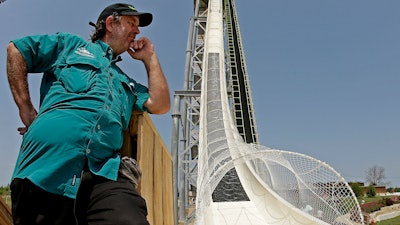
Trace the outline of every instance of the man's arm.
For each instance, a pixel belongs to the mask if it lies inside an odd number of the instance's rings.
[[[19,130],[22,135],[31,124],[36,117],[37,113],[31,101],[28,85],[27,76],[27,65],[23,57],[20,52],[11,41],[7,47],[7,74],[10,87],[13,96],[16,104],[19,110],[19,114],[22,121],[26,128],[19,128]]]
[[[144,106],[152,113],[155,114],[162,114],[167,113],[170,109],[170,95],[168,85],[164,74],[161,68],[160,64],[156,55],[154,54],[149,62],[145,63],[145,65],[148,75],[148,86],[150,98],[145,102]]]
[[[143,37],[136,41],[133,47],[134,51],[129,48],[128,53],[134,58],[143,61],[148,75],[148,79],[149,99],[145,102],[144,106],[153,114],[164,114],[170,110],[170,95],[167,81],[163,72],[157,56],[154,50],[153,44],[146,38]]]

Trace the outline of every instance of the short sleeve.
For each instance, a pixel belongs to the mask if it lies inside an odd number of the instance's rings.
[[[134,109],[151,113],[152,112],[149,112],[147,108],[144,107],[144,104],[149,98],[148,88],[145,86],[139,83],[136,83],[134,88],[133,92],[136,97],[136,102],[134,106]]]
[[[18,39],[12,41],[16,47],[20,52],[25,60],[27,65],[28,72],[33,73],[37,73],[49,71],[56,60],[59,52],[60,46],[63,42],[59,40],[63,38],[58,34],[53,35],[40,35],[28,36]]]

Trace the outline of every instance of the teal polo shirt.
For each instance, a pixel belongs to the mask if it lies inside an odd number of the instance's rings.
[[[117,179],[120,160],[119,153],[123,139],[122,132],[128,127],[132,110],[136,109],[147,112],[143,105],[149,97],[148,89],[127,76],[116,64],[121,58],[113,59],[113,51],[106,43],[99,41],[93,43],[75,35],[64,33],[58,33],[54,35],[40,35],[24,37],[13,41],[26,61],[28,73],[43,73],[40,91],[40,105],[38,115],[24,135],[20,151],[12,178],[27,178],[43,189],[49,192],[75,198],[80,180],[81,173],[86,164],[94,174],[113,180]]]

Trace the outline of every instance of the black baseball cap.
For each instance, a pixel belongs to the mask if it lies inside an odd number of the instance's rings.
[[[135,7],[133,5],[124,3],[115,3],[105,8],[101,13],[97,21],[97,25],[101,20],[104,20],[109,16],[114,14],[115,13],[120,16],[129,16],[133,15],[135,16],[139,16],[139,25],[140,27],[144,27],[150,25],[152,21],[153,17],[151,13],[137,11]]]

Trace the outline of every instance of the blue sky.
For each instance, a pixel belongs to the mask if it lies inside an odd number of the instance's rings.
[[[400,0],[338,0],[332,1],[310,0],[236,0],[243,42],[251,85],[260,143],[269,147],[306,154],[329,164],[349,181],[365,181],[365,171],[374,165],[385,167],[386,179],[393,186],[400,186],[400,102],[400,12]],[[3,30],[0,36],[0,121],[0,185],[9,183],[21,140],[16,130],[21,124],[16,107],[9,90],[5,69],[7,43],[12,39],[32,34],[51,34],[59,31],[75,33],[89,39],[92,30],[87,21],[96,21],[98,15],[103,8],[116,1],[86,0],[82,1],[18,0],[8,0],[0,5],[0,19],[3,23]],[[193,13],[193,1],[137,0],[132,2],[138,9],[154,13],[154,21],[150,27],[141,29],[142,35],[150,38],[154,43],[171,88],[171,93],[183,88],[185,53],[189,20]],[[125,56],[121,67],[138,81],[146,84],[146,76],[143,66]],[[170,113],[162,116],[152,116],[157,127],[167,146],[171,143],[170,137],[172,121]],[[37,107],[40,74],[31,74],[29,78],[32,100]]]

